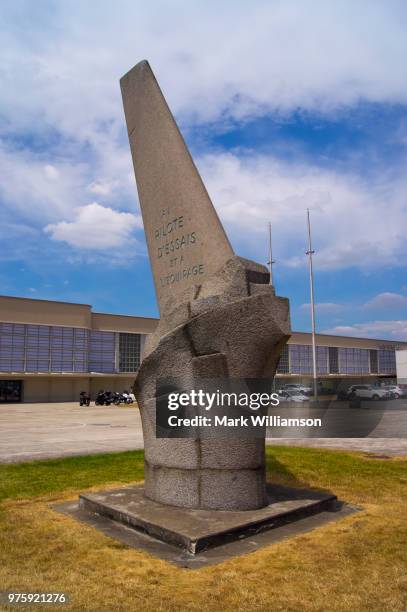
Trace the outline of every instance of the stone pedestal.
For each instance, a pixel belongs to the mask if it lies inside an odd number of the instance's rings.
[[[336,495],[307,490],[294,489],[280,486],[267,486],[266,503],[263,508],[244,512],[240,511],[230,511],[216,512],[200,509],[181,509],[160,504],[147,498],[141,486],[131,486],[112,490],[82,494],[79,501],[79,508],[89,514],[94,514],[114,520],[117,524],[129,527],[178,548],[191,555],[196,555],[213,548],[269,530],[278,528],[318,513],[335,510],[336,506]]]

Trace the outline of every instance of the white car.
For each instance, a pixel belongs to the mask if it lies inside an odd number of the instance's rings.
[[[304,394],[297,391],[287,390],[281,390],[278,392],[278,396],[280,403],[285,402],[292,402],[299,403],[309,401],[309,397]]]
[[[402,388],[397,385],[387,385],[383,388],[388,391],[389,391],[394,399],[400,399],[398,398],[405,396],[403,395],[407,395],[406,390]]]
[[[291,383],[287,383],[281,387],[281,391],[293,392],[305,395],[307,394],[311,394],[312,392],[312,388],[306,385]]]
[[[374,387],[371,385],[352,385],[348,390],[348,398],[359,398],[376,400],[385,399],[390,399],[392,396],[390,392],[385,389],[387,388]]]

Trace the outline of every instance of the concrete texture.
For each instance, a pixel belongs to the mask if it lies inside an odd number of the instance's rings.
[[[145,449],[145,494],[155,501],[176,506],[220,510],[249,510],[266,505],[264,457],[264,439],[254,444],[241,441],[242,454],[233,467],[219,467],[217,448],[213,454],[210,442],[203,447],[199,438],[178,443],[156,437],[155,401],[157,384],[164,379],[175,380],[185,388],[193,389],[196,378],[248,378],[273,377],[280,354],[290,334],[288,300],[276,297],[266,267],[235,256],[212,203],[148,62],[142,61],[121,78],[122,96],[143,221],[161,316],[157,330],[146,342],[145,355],[136,380],[135,391],[142,417]],[[228,441],[224,442],[224,454],[228,456]]]
[[[199,509],[181,509],[157,503],[145,496],[143,486],[130,486],[96,493],[87,493],[80,495],[79,507],[83,510],[113,519],[118,522],[182,549],[186,552],[194,555],[228,541],[250,536],[260,531],[277,528],[281,525],[321,511],[334,509],[337,501],[334,494],[276,486],[267,486],[267,504],[264,508],[248,511],[228,511],[216,512]]]
[[[161,312],[163,300],[172,295],[179,295],[186,288],[205,280],[233,255],[233,251],[204,185],[148,62],[143,61],[130,70],[120,81],[127,127],[149,253],[160,308]]]
[[[155,501],[180,507],[219,510],[252,510],[266,505],[264,439],[250,440],[223,440],[221,451],[224,458],[221,462],[219,440],[200,439],[198,431],[195,439],[175,440],[156,437],[156,391],[160,380],[174,380],[184,388],[194,389],[199,378],[199,388],[203,388],[205,379],[244,378],[273,378],[280,353],[290,333],[288,300],[276,297],[266,268],[235,256],[209,278],[200,285],[167,303],[156,331],[148,340],[145,357],[141,365],[135,385],[135,391],[142,416],[145,450],[145,494]],[[262,284],[262,291],[252,291]]]
[[[154,556],[182,568],[197,569],[221,563],[229,559],[254,552],[262,548],[307,532],[360,511],[351,505],[338,503],[337,507],[329,510],[323,510],[318,513],[297,520],[273,529],[250,534],[250,536],[228,541],[215,547],[206,550],[200,554],[190,554],[177,547],[150,536],[111,519],[79,508],[79,503],[75,501],[53,506],[55,510],[95,528],[107,536],[130,547]]]

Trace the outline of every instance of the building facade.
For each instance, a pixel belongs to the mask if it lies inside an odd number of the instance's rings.
[[[145,336],[155,330],[159,319],[96,313],[90,305],[0,296],[0,402],[23,401],[27,402],[72,401],[78,399],[80,391],[88,391],[94,400],[98,390],[124,391],[132,386],[142,359]],[[317,373],[320,385],[329,392],[335,392],[342,386],[360,383],[397,380],[396,351],[399,368],[406,368],[407,343],[317,334]],[[312,355],[311,334],[294,331],[280,358],[275,381],[276,388],[286,383],[311,381],[312,376]],[[407,377],[407,370],[402,377]]]
[[[316,351],[317,373],[320,384],[328,390],[335,392],[340,385],[347,386],[360,383],[371,383],[395,381],[397,376],[396,352],[407,349],[407,342],[396,342],[392,341],[317,334],[316,339]],[[293,333],[281,356],[277,371],[276,385],[292,382],[309,382],[313,375],[312,360],[312,342],[310,333],[293,332]]]
[[[21,401],[31,402],[70,401],[78,399],[80,391],[88,391],[93,399],[99,389],[122,391],[132,386],[141,361],[146,334],[151,333],[157,325],[157,319],[94,313],[90,305],[0,296],[0,402]]]
[[[402,350],[396,350],[396,359],[397,379],[397,383],[403,385],[407,385],[407,349]]]

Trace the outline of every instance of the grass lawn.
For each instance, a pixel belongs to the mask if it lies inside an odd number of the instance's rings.
[[[267,447],[269,478],[286,485],[308,486],[332,490],[339,498],[364,507],[362,512],[246,556],[226,561],[220,565],[198,570],[181,569],[114,541],[88,526],[53,511],[49,504],[76,497],[79,491],[102,488],[143,479],[143,455],[141,451],[0,466],[0,590],[69,592],[72,602],[57,609],[82,611],[235,610],[309,610],[325,612],[338,610],[407,611],[407,459],[378,460],[356,453],[286,447]]]

